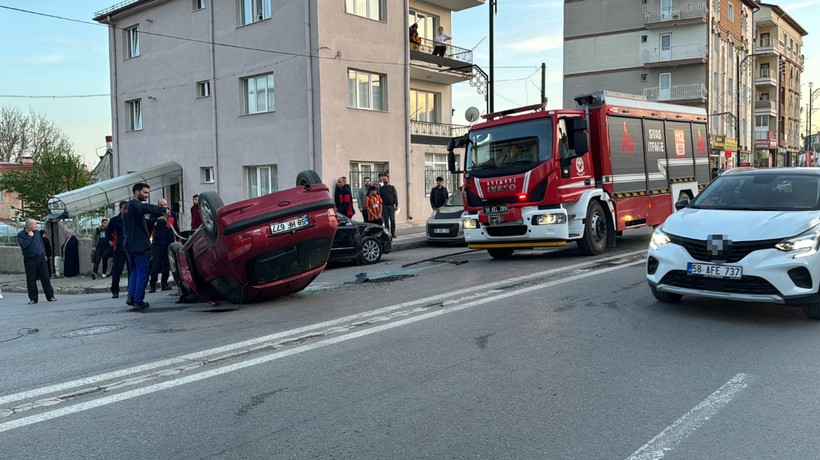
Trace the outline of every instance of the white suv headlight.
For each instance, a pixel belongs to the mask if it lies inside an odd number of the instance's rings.
[[[670,241],[669,237],[662,231],[660,227],[655,229],[655,230],[650,241],[650,246],[653,250],[657,250],[659,247],[669,243]]]
[[[814,254],[817,252],[820,241],[820,234],[817,227],[815,227],[801,234],[791,238],[785,239],[775,245],[776,248],[784,252],[796,252],[794,258],[800,258],[809,256]]]

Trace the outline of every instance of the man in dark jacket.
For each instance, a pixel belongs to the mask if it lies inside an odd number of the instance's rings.
[[[121,201],[119,204],[119,214],[113,217],[106,228],[106,238],[112,250],[113,256],[111,272],[111,286],[112,298],[119,298],[120,280],[124,267],[127,263],[127,257],[124,248],[124,235],[122,218],[126,210],[127,201]]]
[[[386,173],[380,176],[382,184],[378,192],[382,198],[383,203],[383,224],[385,228],[389,230],[392,238],[396,238],[395,229],[396,229],[395,214],[398,207],[398,201],[397,192],[394,186],[389,183],[389,177]]]
[[[102,218],[100,226],[94,232],[92,246],[93,262],[93,266],[91,275],[92,279],[96,279],[100,263],[102,260],[102,277],[106,277],[108,270],[108,260],[113,254],[106,235],[107,234],[106,230],[108,225],[108,219]]]
[[[20,231],[17,236],[19,246],[21,247],[23,257],[29,301],[29,305],[38,303],[38,292],[36,282],[39,277],[44,293],[48,301],[56,301],[51,284],[46,262],[45,250],[41,236],[37,231],[37,222],[33,219],[27,219],[25,229]]]
[[[199,208],[199,195],[195,194],[192,198],[193,204],[191,208],[191,230],[197,230],[201,225],[201,216]]]
[[[351,190],[347,182],[347,178],[343,176],[337,180],[337,184],[334,195],[334,199],[337,211],[351,219],[355,213],[355,209],[352,202],[352,195]]]
[[[176,240],[175,233],[179,234],[179,229],[176,216],[171,212],[171,215],[149,220],[149,226],[152,230],[151,262],[150,283],[149,293],[156,292],[157,279],[161,272],[161,290],[166,291],[172,289],[168,285],[168,281],[170,270],[168,251],[169,245]],[[169,208],[166,198],[158,199],[158,205],[165,208]]]
[[[447,200],[449,196],[447,188],[443,186],[444,178],[440,176],[436,178],[436,186],[431,189],[430,194],[430,203],[433,210],[436,210],[445,205]]]
[[[128,293],[126,304],[131,305],[138,310],[149,308],[149,303],[144,301],[145,291],[148,281],[151,244],[147,224],[146,215],[154,218],[170,214],[170,209],[145,202],[149,199],[150,189],[146,183],[137,183],[132,187],[133,197],[128,203],[126,213],[123,219],[123,224],[125,236],[125,249],[130,269]]]

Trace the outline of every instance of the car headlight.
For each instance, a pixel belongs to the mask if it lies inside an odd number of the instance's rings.
[[[656,228],[651,238],[650,243],[650,248],[654,250],[660,249],[659,247],[670,243],[670,239],[660,228]]]
[[[545,225],[566,224],[567,220],[566,214],[560,213],[556,214],[551,212],[551,214],[537,215],[534,219],[534,225]]]
[[[798,258],[806,257],[816,253],[818,249],[818,244],[820,244],[820,234],[817,227],[815,227],[801,234],[791,238],[785,239],[775,245],[776,248],[784,252],[797,252],[793,258]]]
[[[478,223],[477,219],[469,218],[463,218],[463,221],[462,221],[464,229],[474,229],[478,228]]]

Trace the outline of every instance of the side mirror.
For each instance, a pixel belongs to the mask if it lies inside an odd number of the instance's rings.
[[[680,200],[679,200],[675,203],[675,207],[676,211],[678,211],[685,208],[690,204],[690,200],[685,198]]]
[[[574,131],[573,138],[574,148],[576,156],[581,156],[589,152],[589,148],[587,134],[583,131]]]
[[[456,170],[455,159],[455,155],[452,149],[451,148],[450,150],[448,145],[447,159],[448,171],[453,174]],[[452,139],[450,142],[452,143]]]

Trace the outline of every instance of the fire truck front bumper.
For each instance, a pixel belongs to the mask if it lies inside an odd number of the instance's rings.
[[[463,223],[465,240],[470,248],[484,249],[489,248],[526,248],[564,246],[569,238],[569,229],[566,209],[549,209],[545,210],[534,207],[523,209],[518,216],[512,213],[483,215],[475,214],[466,214],[463,219]]]

